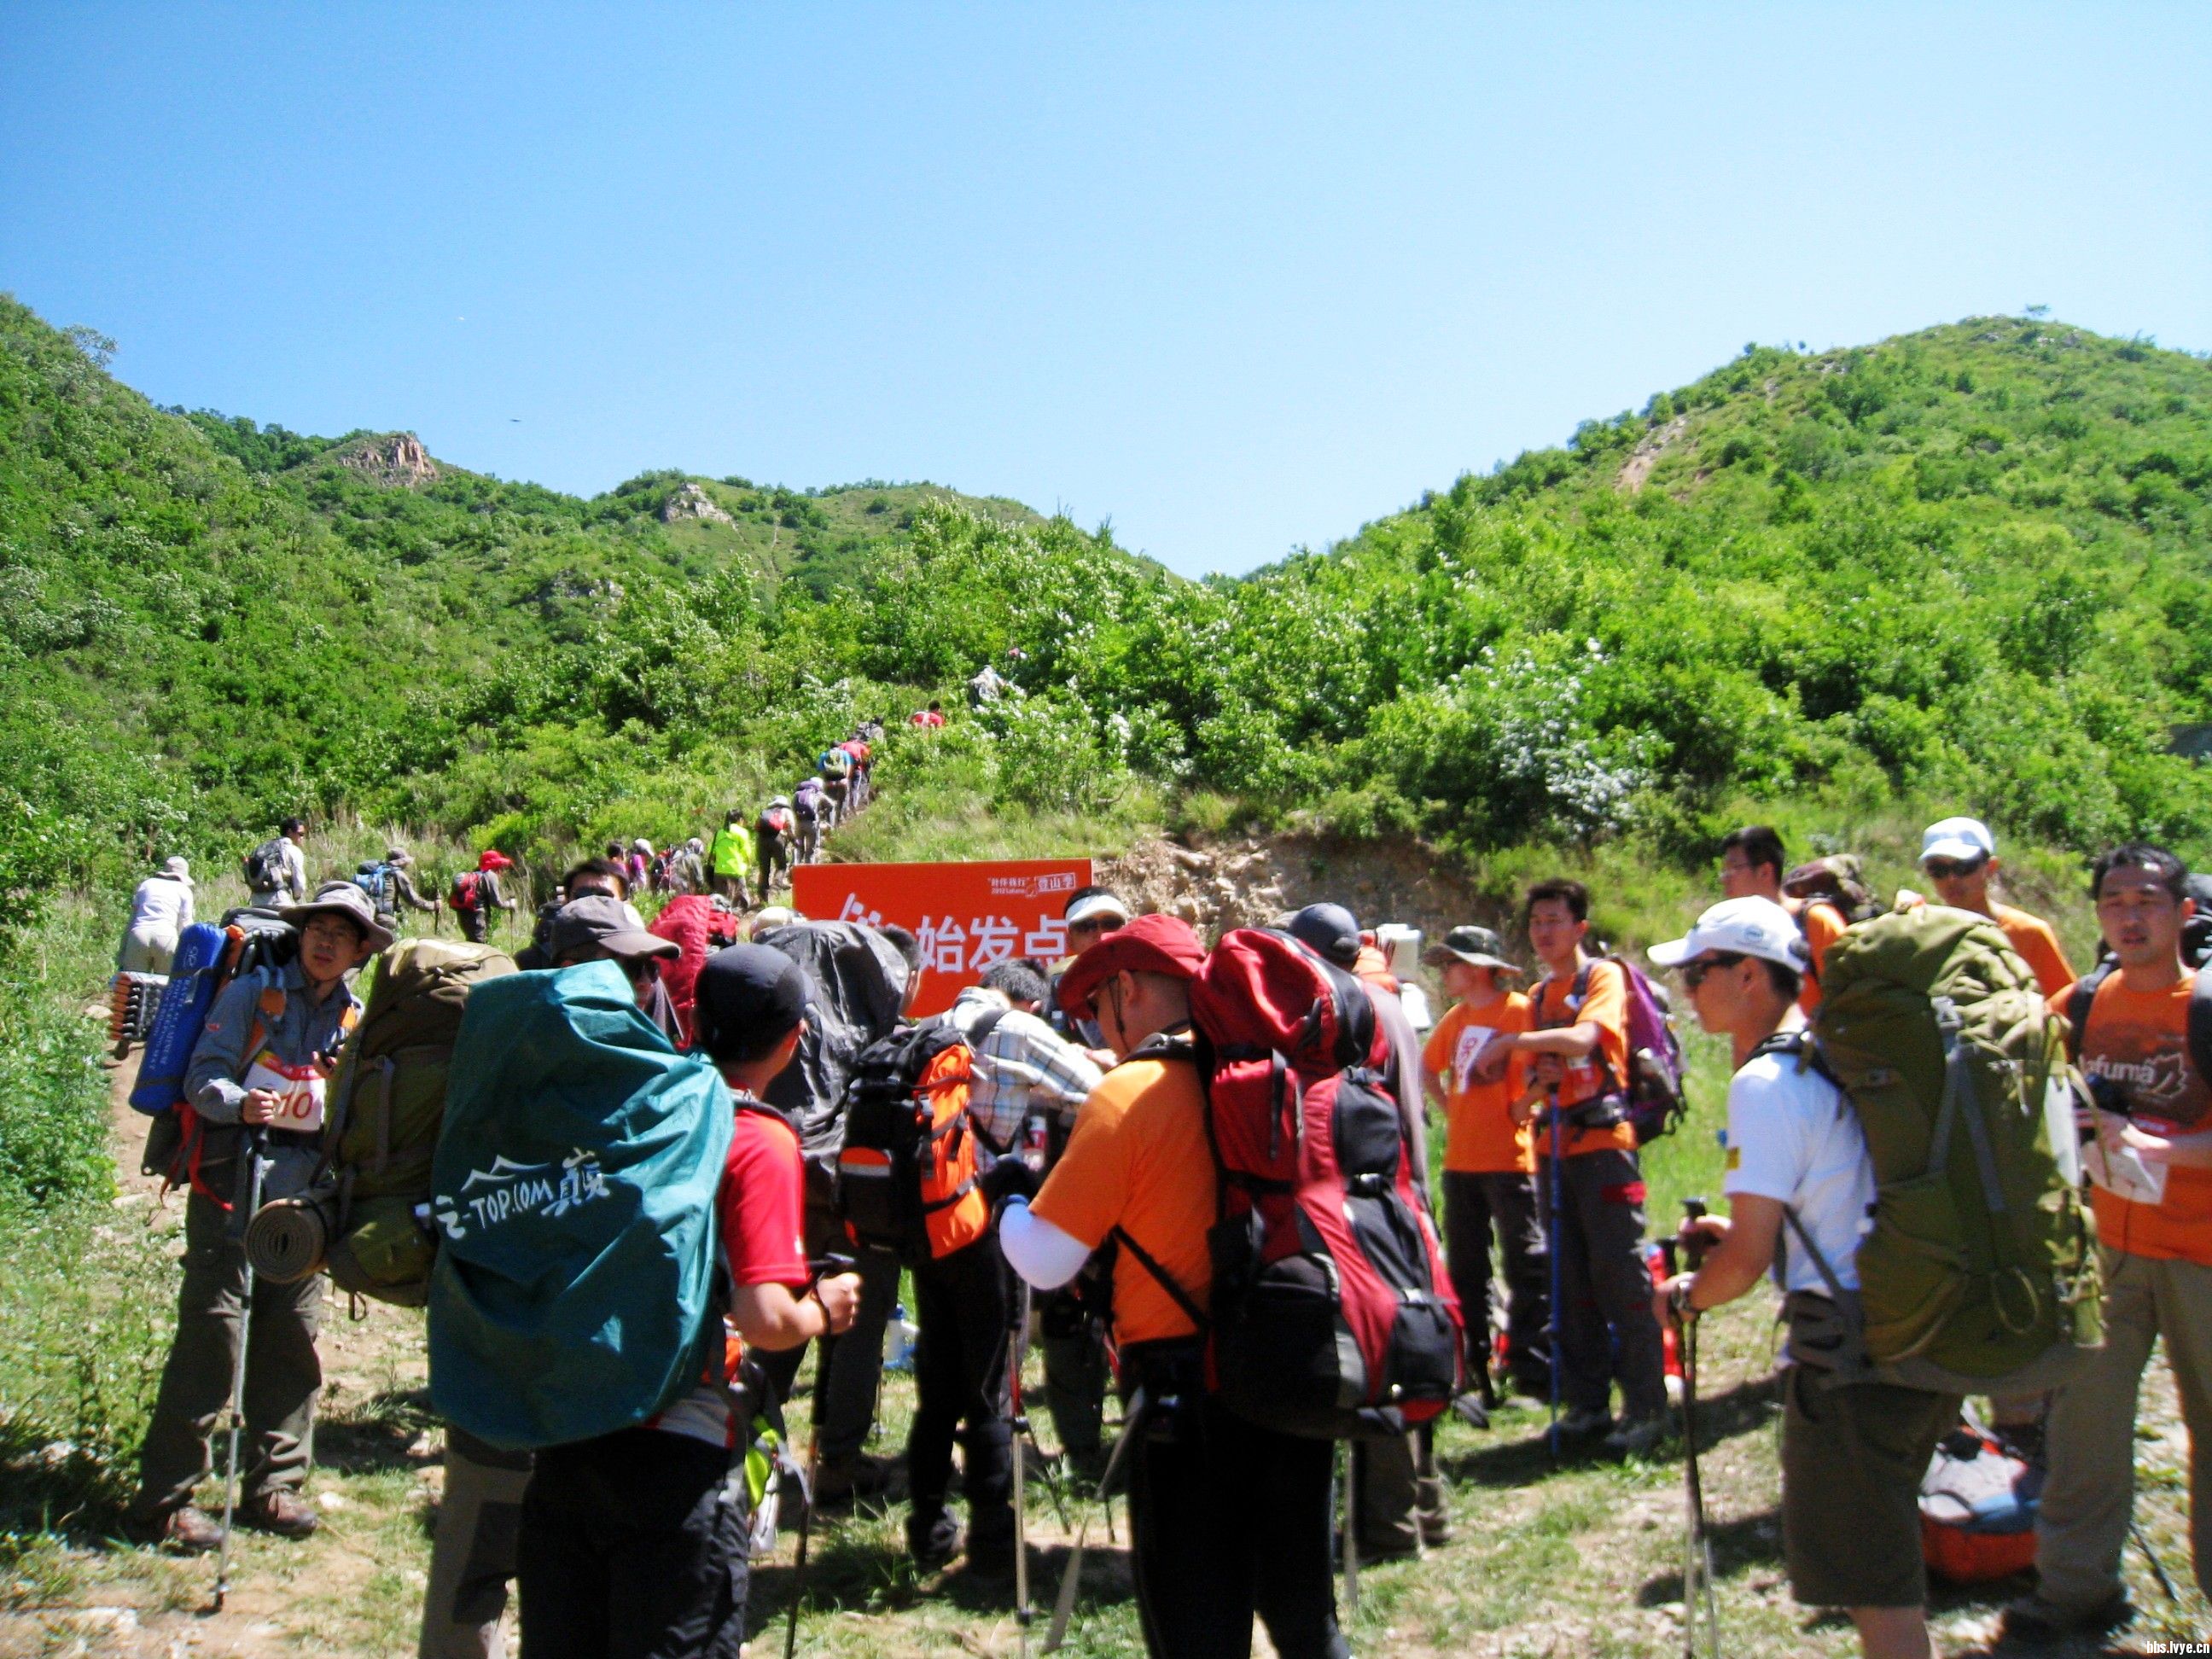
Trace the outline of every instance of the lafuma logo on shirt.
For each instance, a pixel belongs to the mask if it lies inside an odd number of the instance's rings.
[[[2134,1060],[2106,1054],[2092,1054],[2084,1057],[2081,1069],[2089,1079],[2107,1080],[2124,1088],[2135,1108],[2154,1113],[2177,1105],[2189,1091],[2190,1077],[2186,1059],[2178,1048],[2165,1048]]]
[[[439,1194],[434,1205],[436,1221],[445,1236],[456,1240],[467,1237],[471,1229],[484,1229],[520,1215],[541,1215],[553,1219],[608,1194],[608,1186],[595,1152],[580,1149],[562,1160],[521,1165],[498,1155],[490,1170],[473,1170],[461,1185],[458,1198]]]

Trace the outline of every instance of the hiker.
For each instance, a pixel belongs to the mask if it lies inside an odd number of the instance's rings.
[[[665,890],[672,896],[704,894],[708,890],[704,858],[704,842],[694,836],[669,851],[663,876]]]
[[[1721,842],[1722,890],[1725,898],[1759,896],[1783,905],[1782,883],[1787,862],[1779,832],[1767,825],[1747,825],[1732,830]]]
[[[634,840],[622,861],[630,892],[644,892],[651,890],[651,881],[654,853],[650,841],[643,836]]]
[[[139,883],[132,894],[131,915],[115,959],[118,972],[167,975],[182,932],[194,923],[194,884],[185,859],[174,856],[167,859],[158,872]]]
[[[1407,1557],[1448,1541],[1449,1534],[1441,1477],[1437,1470],[1432,1422],[1405,1435],[1351,1443],[1360,1559],[1379,1560]],[[1383,1083],[1397,1105],[1413,1170],[1415,1188],[1425,1206],[1429,1200],[1425,1104],[1421,1095],[1421,1048],[1397,996],[1397,982],[1380,950],[1368,943],[1354,915],[1342,906],[1324,902],[1306,907],[1284,919],[1284,930],[1327,960],[1359,976],[1373,1005],[1389,1049]]]
[[[1968,817],[1952,817],[1933,823],[1924,831],[1919,862],[1942,903],[1993,919],[2014,950],[2033,971],[2047,1003],[2057,1009],[2077,978],[2049,923],[2025,911],[1991,899],[1990,882],[2002,868],[1991,833],[1981,821]]]
[[[939,701],[932,701],[926,708],[916,711],[909,716],[908,724],[917,728],[927,729],[942,728],[946,722]]]
[[[1786,871],[1782,882],[1782,904],[1791,912],[1808,945],[1808,957],[1798,1006],[1809,1021],[1816,1014],[1821,1000],[1820,980],[1829,950],[1849,927],[1879,913],[1881,907],[1861,878],[1862,865],[1856,854],[1826,855]]]
[[[1094,1022],[1080,1012],[1072,1012],[1062,1005],[1057,991],[1058,979],[1085,950],[1109,933],[1127,924],[1132,914],[1125,901],[1103,885],[1091,884],[1077,889],[1064,903],[1062,918],[1068,953],[1054,979],[1051,1011],[1055,1025],[1080,1038],[1095,1064],[1106,1067],[1115,1063],[1115,1056],[1104,1044]]]
[[[1623,1455],[1646,1452],[1664,1433],[1663,1344],[1650,1302],[1650,1279],[1644,1257],[1644,1190],[1633,1127],[1626,1118],[1628,984],[1623,965],[1585,953],[1589,895],[1579,881],[1553,878],[1528,889],[1522,917],[1533,948],[1547,971],[1531,995],[1530,1030],[1498,1035],[1486,1048],[1479,1075],[1493,1081],[1516,1054],[1529,1061],[1530,1087],[1512,1108],[1516,1124],[1534,1121],[1539,1194],[1549,1212],[1555,1185],[1559,1206],[1547,1216],[1549,1249],[1561,1252],[1554,1269],[1562,1287],[1553,1361],[1568,1410],[1558,1425],[1562,1437],[1585,1436],[1607,1429],[1606,1449]],[[1614,1427],[1608,1407],[1611,1382],[1620,1382],[1623,1419]]]
[[[1010,690],[1012,684],[988,661],[967,683],[967,689],[971,704],[979,708],[997,701]],[[933,711],[939,707],[933,702],[930,706]]]
[[[842,749],[834,749],[824,752],[817,763],[828,809],[823,825],[825,830],[836,828],[846,816],[851,789],[852,757]]]
[[[577,864],[564,874],[555,898],[540,907],[534,923],[532,943],[515,954],[516,965],[525,970],[544,970],[555,965],[550,949],[552,920],[567,903],[581,897],[600,894],[623,903],[632,927],[642,932],[645,924],[633,906],[628,904],[629,884],[619,864],[597,856]]]
[[[1047,1170],[1055,1163],[1073,1129],[1078,1110],[1103,1075],[1085,1050],[1053,1030],[1040,1015],[1049,988],[1044,976],[1028,963],[1011,959],[987,969],[976,986],[963,988],[945,1018],[966,1033],[975,1054],[969,1109],[971,1120],[993,1156],[1030,1156]],[[1045,1399],[1061,1450],[1072,1468],[1094,1477],[1103,1466],[1103,1413],[1109,1372],[1103,1320],[1080,1290],[1065,1290],[1044,1299],[1042,1305]]]
[[[839,748],[850,757],[852,763],[849,774],[849,804],[852,811],[857,811],[872,799],[871,744],[857,736],[848,738]]]
[[[750,903],[748,884],[754,869],[754,837],[744,822],[743,810],[732,807],[726,812],[725,823],[716,830],[706,856],[714,892],[742,908]]]
[[[827,802],[821,779],[811,775],[796,785],[791,798],[794,824],[794,863],[812,865],[819,856]]]
[[[1453,927],[1423,955],[1425,963],[1440,970],[1443,989],[1454,1004],[1431,1034],[1423,1054],[1423,1086],[1447,1118],[1443,1181],[1447,1255],[1468,1337],[1468,1374],[1486,1416],[1498,1404],[1491,1380],[1492,1236],[1496,1233],[1507,1291],[1505,1371],[1514,1389],[1530,1398],[1546,1398],[1550,1386],[1548,1261],[1534,1179],[1535,1155],[1531,1130],[1513,1120],[1510,1105],[1526,1093],[1528,1058],[1516,1055],[1503,1073],[1486,1079],[1481,1067],[1486,1048],[1498,1036],[1530,1030],[1531,1011],[1528,998],[1502,981],[1522,976],[1492,930],[1468,925]]]
[[[183,1091],[198,1121],[185,1208],[184,1272],[175,1330],[141,1453],[139,1487],[127,1519],[132,1536],[196,1553],[218,1547],[221,1524],[191,1503],[194,1490],[210,1468],[209,1437],[223,1417],[240,1341],[246,1265],[237,1210],[250,1189],[247,1128],[263,1128],[268,1162],[264,1200],[295,1196],[308,1186],[318,1164],[325,1091],[340,1047],[361,1008],[344,976],[393,942],[356,885],[338,880],[278,913],[298,936],[297,958],[280,969],[238,977],[217,996],[188,1065]],[[313,1273],[292,1285],[257,1278],[244,1337],[248,1346],[241,1409],[251,1452],[239,1515],[241,1524],[296,1539],[314,1531],[317,1514],[301,1496],[310,1459],[314,1407],[322,1376],[316,1351],[324,1278]],[[300,1127],[267,1127],[278,1115]]]
[[[778,794],[763,809],[755,824],[757,859],[761,897],[764,903],[779,880],[788,885],[798,825],[790,798]]]
[[[1063,1158],[1029,1201],[1022,1193],[1035,1179],[1018,1159],[994,1165],[986,1186],[1004,1206],[1000,1243],[1012,1267],[1042,1291],[1068,1284],[1109,1237],[1121,1242],[1112,1271],[1112,1309],[1125,1400],[1142,1390],[1146,1407],[1128,1462],[1128,1510],[1136,1597],[1148,1652],[1177,1658],[1249,1654],[1255,1610],[1283,1659],[1346,1659],[1350,1650],[1336,1626],[1331,1564],[1333,1443],[1261,1429],[1230,1413],[1206,1388],[1200,1329],[1181,1304],[1206,1306],[1213,1275],[1206,1235],[1216,1221],[1216,1167],[1208,1137],[1204,1085],[1191,1048],[1188,988],[1205,952],[1186,922],[1149,914],[1109,932],[1079,955],[1060,981],[1062,1004],[1096,1021],[1118,1061],[1084,1105]]]
[[[746,1632],[748,1516],[738,1498],[753,1402],[746,1388],[733,1402],[727,1343],[715,1342],[699,1383],[641,1426],[541,1449],[522,1507],[517,1554],[524,1659],[657,1654],[738,1659]],[[710,957],[697,981],[699,1045],[734,1097],[735,1124],[715,1203],[727,1282],[726,1328],[750,1350],[781,1352],[850,1327],[859,1283],[849,1273],[813,1279],[799,1244],[804,1182],[793,1127],[758,1095],[794,1058],[805,1024],[805,983],[796,963],[772,951],[738,944]]]
[[[2193,1012],[2201,974],[2182,962],[2181,932],[2194,913],[2185,865],[2166,849],[2136,842],[2107,851],[2094,865],[2090,890],[2103,939],[2117,966],[2086,980],[2070,998],[2071,1044],[2096,1103],[2094,1142],[2085,1146],[2104,1279],[2104,1345],[2054,1396],[2045,1432],[2048,1472],[2037,1524],[2037,1589],[2005,1609],[2004,1633],[2024,1642],[2118,1629],[2133,1616],[2119,1569],[2130,1522],[2138,1386],[2154,1340],[2163,1343],[2190,1437],[2190,1524],[2194,1566],[2200,1589],[2212,1585],[2212,1079]]]
[[[306,819],[292,816],[281,821],[279,835],[255,847],[242,860],[242,873],[249,891],[249,908],[273,911],[289,902],[304,902],[307,896],[306,866],[302,849],[307,830]]]
[[[502,893],[498,872],[513,868],[513,860],[493,848],[481,852],[477,870],[458,873],[450,886],[447,899],[465,938],[471,943],[487,943],[492,911],[514,911],[519,904]]]
[[[1957,1422],[1960,1397],[1875,1380],[1844,1381],[1837,1370],[1810,1362],[1802,1334],[1833,1331],[1844,1318],[1812,1252],[1817,1249],[1847,1293],[1859,1289],[1856,1255],[1876,1194],[1874,1168],[1856,1113],[1814,1062],[1796,1002],[1808,951],[1794,919],[1771,899],[1746,896],[1709,908],[1684,938],[1651,947],[1651,960],[1677,970],[1703,1029],[1729,1038],[1735,1070],[1728,1094],[1728,1215],[1686,1223],[1711,1244],[1699,1268],[1672,1278],[1651,1297],[1660,1318],[1692,1318],[1747,1295],[1771,1271],[1782,1288],[1790,1334],[1782,1379],[1782,1522],[1784,1559],[1794,1598],[1806,1606],[1846,1607],[1869,1659],[1924,1659],[1929,1654],[1917,1491],[1937,1443]]]
[[[554,915],[548,945],[554,968],[563,969],[602,958],[616,962],[629,981],[640,1010],[675,1045],[684,1040],[671,997],[660,977],[660,966],[681,954],[679,944],[639,928],[629,907],[617,898],[592,893],[568,902]]]
[[[416,887],[409,872],[415,864],[412,855],[403,847],[388,848],[382,864],[375,868],[376,890],[369,893],[380,924],[397,934],[399,905],[413,910],[434,914],[441,908],[436,896],[426,896]]]

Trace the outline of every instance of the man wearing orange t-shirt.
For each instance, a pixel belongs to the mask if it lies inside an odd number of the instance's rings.
[[[1430,1036],[1422,1056],[1426,1094],[1445,1111],[1447,1127],[1443,1180],[1448,1265],[1466,1324],[1468,1376],[1486,1411],[1497,1403],[1489,1376],[1492,1230],[1502,1254],[1508,1296],[1506,1365],[1514,1387],[1532,1397],[1543,1398],[1549,1389],[1548,1264],[1533,1178],[1534,1166],[1530,1129],[1511,1118],[1511,1105],[1527,1089],[1528,1061],[1516,1058],[1490,1081],[1480,1075],[1486,1048],[1498,1034],[1516,1035],[1530,1029],[1529,1000],[1499,981],[1522,970],[1504,957],[1502,941],[1488,928],[1460,926],[1425,952],[1424,961],[1441,971],[1444,990],[1455,1002]]]
[[[1176,1659],[1218,1659],[1249,1654],[1255,1611],[1283,1659],[1350,1659],[1334,1612],[1332,1575],[1331,1443],[1262,1430],[1226,1412],[1206,1390],[1199,1322],[1212,1288],[1207,1234],[1216,1219],[1216,1166],[1208,1135],[1204,1090],[1189,1038],[1188,986],[1205,955],[1198,939],[1179,918],[1147,914],[1097,939],[1065,971],[1058,994],[1069,1014],[1094,1020],[1118,1062],[1081,1107],[1066,1150],[1031,1203],[1024,1201],[1018,1160],[1001,1160],[984,1184],[1004,1205],[999,1239],[1010,1265],[1036,1289],[1054,1290],[1073,1279],[1097,1249],[1115,1241],[1110,1309],[1126,1400],[1141,1389],[1147,1402],[1127,1462],[1134,1586],[1147,1652]]]
[[[1515,1054],[1531,1059],[1532,1091],[1514,1105],[1516,1121],[1528,1121],[1540,1090],[1543,1117],[1537,1126],[1538,1194],[1551,1210],[1549,1244],[1558,1253],[1553,1364],[1568,1411],[1558,1425],[1562,1436],[1583,1436],[1607,1428],[1612,1382],[1620,1382],[1624,1419],[1605,1442],[1613,1452],[1640,1453],[1657,1443],[1666,1426],[1662,1338],[1651,1304],[1650,1274],[1643,1256],[1645,1188],[1623,1096],[1628,1074],[1626,974],[1620,963],[1587,956],[1589,894],[1581,883],[1559,878],[1531,887],[1523,908],[1528,938],[1547,975],[1532,994],[1532,1030],[1494,1040],[1485,1056],[1484,1073],[1498,1077]]]
[[[2181,860],[2160,848],[2130,844],[2105,854],[2094,866],[2092,892],[2103,938],[2118,965],[2095,987],[2071,1039],[2096,1103],[2094,1141],[2082,1149],[2091,1178],[2104,1283],[2105,1345],[2054,1398],[2046,1432],[2050,1469],[2038,1520],[2038,1590],[2006,1608],[2006,1634],[2029,1642],[2117,1628],[2132,1615],[2119,1569],[2131,1513],[2136,1408],[2140,1380],[2155,1339],[2163,1342],[2191,1437],[2191,1528],[2199,1588],[2212,1571],[2212,1088],[2187,1029],[2197,973],[2182,965],[2180,929],[2194,913]]]
[[[1936,823],[1924,831],[1920,863],[1942,904],[1981,914],[1995,921],[2017,953],[2034,972],[2047,1004],[2057,1008],[2076,978],[2049,923],[2030,914],[1992,900],[1990,882],[2001,867],[1990,832],[1979,820],[1956,817]]]

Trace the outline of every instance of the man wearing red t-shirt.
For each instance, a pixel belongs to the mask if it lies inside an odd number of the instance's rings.
[[[698,1042],[735,1096],[736,1123],[717,1201],[729,1285],[725,1347],[699,1385],[642,1427],[541,1451],[523,1507],[519,1576],[523,1624],[522,1659],[604,1659],[611,1654],[680,1654],[738,1659],[745,1632],[745,1517],[732,1500],[728,1474],[754,1404],[732,1386],[744,1346],[776,1352],[849,1328],[860,1292],[855,1274],[811,1279],[802,1246],[804,1188],[798,1139],[789,1123],[757,1095],[793,1060],[804,1027],[805,979],[795,962],[768,948],[740,944],[710,957],[698,977],[694,1016]]]

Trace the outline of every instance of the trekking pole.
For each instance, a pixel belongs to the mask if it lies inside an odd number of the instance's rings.
[[[2170,1605],[2179,1607],[2179,1600],[2174,1586],[2161,1561],[2139,1523],[2131,1518],[2129,1524],[2130,1534],[2148,1562],[2156,1582]]]
[[[1698,1455],[1696,1407],[1698,1317],[1686,1304],[1679,1308],[1686,1489],[1686,1532],[1684,1568],[1684,1659],[1698,1659],[1699,1621],[1702,1613],[1708,1659],[1720,1659],[1720,1637],[1711,1549],[1706,1522]],[[1692,1273],[1699,1268],[1711,1241],[1691,1224],[1681,1234],[1683,1252]],[[1692,1196],[1683,1200],[1686,1224],[1693,1224],[1707,1212],[1705,1200]]]
[[[1074,1607],[1091,1514],[1086,1511],[1079,1526],[1057,1595],[1053,1619],[1040,1651],[1048,1655],[1056,1651],[1063,1645]],[[1130,1396],[1121,1431],[1100,1479],[1101,1493],[1110,1490],[1112,1480],[1143,1428],[1151,1401],[1141,1385]]]
[[[1547,1115],[1550,1167],[1547,1182],[1547,1231],[1550,1273],[1550,1297],[1547,1332],[1549,1348],[1549,1420],[1547,1437],[1549,1451],[1556,1462],[1560,1453],[1559,1420],[1564,1363],[1562,1328],[1563,1267],[1560,1248],[1560,1214],[1563,1200],[1563,1134],[1557,1091],[1555,1087],[1547,1094]]]
[[[1358,1442],[1346,1442],[1344,1465],[1344,1483],[1342,1534],[1347,1616],[1357,1613],[1359,1597],[1359,1556],[1357,1524],[1357,1496],[1362,1460]]]
[[[811,1434],[806,1469],[802,1482],[802,1505],[795,1552],[792,1595],[787,1618],[784,1659],[794,1659],[799,1611],[803,1597],[816,1477],[818,1472],[819,1431]]]
[[[230,1548],[238,1487],[240,1444],[243,1423],[242,1407],[256,1275],[252,1254],[243,1248],[242,1234],[259,1209],[266,1170],[266,1130],[256,1125],[245,1138],[244,1149],[247,1166],[240,1172],[246,1190],[242,1201],[242,1224],[234,1229],[240,1236],[244,1273],[240,1322],[228,1400],[228,1443],[224,1502],[219,1548],[217,1577],[213,1595],[213,1612],[223,1611],[229,1584]]]
[[[1030,1599],[1026,1546],[1024,1417],[1022,1398],[1022,1370],[1030,1303],[1030,1285],[1016,1273],[1017,1291],[1014,1328],[1008,1334],[1008,1394],[1012,1445],[1012,1491],[1016,1550],[1015,1571],[1016,1617],[1021,1659],[1028,1659],[1030,1632],[1035,1615]]]

